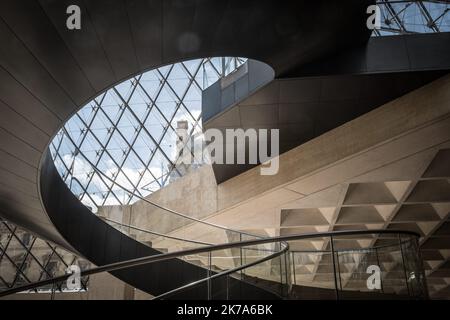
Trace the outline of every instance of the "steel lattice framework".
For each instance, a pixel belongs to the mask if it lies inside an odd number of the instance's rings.
[[[201,111],[201,97],[203,89],[237,69],[246,60],[239,58],[205,58],[174,64],[146,72],[121,83],[104,93],[92,101],[68,121],[52,142],[51,151],[57,168],[66,183],[82,202],[96,211],[96,207],[108,204],[129,204],[135,200],[132,196],[114,186],[112,182],[97,174],[84,158],[86,157],[112,179],[137,194],[144,196],[166,185],[172,180],[184,174],[186,170],[177,165],[180,155],[176,152],[178,121],[186,121],[188,125],[188,135],[191,137],[202,132]],[[202,165],[203,159],[196,159],[194,165]]]
[[[440,1],[433,0],[429,1],[412,1],[390,0],[378,0],[377,3],[381,11],[381,30],[374,30],[374,36],[380,36],[400,34],[417,33],[450,32],[450,3],[448,0]]]
[[[76,264],[83,269],[88,267],[89,263],[68,252],[53,245],[6,221],[0,220],[0,291],[1,291],[31,283],[52,278],[56,276],[63,275],[68,266]],[[86,289],[88,278],[84,278],[81,282],[84,289]],[[63,291],[67,289],[60,284],[57,289]],[[39,288],[40,291],[51,290],[51,285],[47,288]]]

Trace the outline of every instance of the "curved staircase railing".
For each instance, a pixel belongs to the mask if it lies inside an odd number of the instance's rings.
[[[215,245],[211,245],[203,247],[156,255],[119,262],[82,271],[80,276],[94,275],[99,273],[115,271],[179,258],[195,254],[211,253],[227,249],[251,247],[266,244],[280,244],[280,250],[256,260],[247,262],[236,267],[212,274],[198,281],[186,285],[155,297],[159,299],[176,298],[179,293],[201,285],[206,285],[206,290],[210,290],[216,281],[225,279],[228,281],[236,272],[245,271],[245,275],[241,280],[246,281],[251,281],[247,273],[251,268],[281,257],[287,262],[289,248],[289,244],[294,244],[298,241],[323,239],[327,237],[330,241],[330,250],[321,250],[320,253],[331,254],[331,263],[333,278],[335,286],[334,290],[322,291],[327,293],[334,292],[336,299],[345,298],[347,293],[342,284],[342,269],[343,255],[353,253],[366,254],[375,250],[384,250],[377,259],[382,255],[400,254],[402,263],[399,267],[403,270],[405,292],[397,294],[397,298],[408,298],[421,299],[426,298],[426,285],[419,253],[413,249],[417,247],[417,242],[419,235],[413,232],[394,230],[358,230],[354,231],[335,231],[331,232],[282,236]],[[352,249],[342,249],[336,248],[340,240],[351,239],[362,239],[391,240],[391,244],[356,250]],[[62,276],[1,292],[0,297],[4,297],[16,293],[35,289],[46,285],[59,283],[68,280],[70,273]],[[278,292],[281,298],[303,298],[292,295],[292,289],[299,285],[289,282],[279,281],[285,291]],[[295,268],[304,266],[304,264],[294,261],[290,264],[286,264],[286,273],[281,274],[292,276],[292,271],[291,264]],[[359,290],[351,292],[352,299],[356,297],[371,298],[371,294],[366,291]],[[386,292],[381,288],[376,292],[378,297],[392,297],[396,296],[395,292]],[[381,282],[391,281],[386,275],[380,278]],[[312,254],[306,250],[304,254]],[[234,298],[232,295],[225,298]],[[210,299],[215,298],[209,295]],[[388,263],[386,259],[383,263]]]

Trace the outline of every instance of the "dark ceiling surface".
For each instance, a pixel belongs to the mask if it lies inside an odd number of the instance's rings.
[[[95,96],[115,84],[138,73],[166,64],[194,58],[217,56],[242,56],[266,62],[274,68],[277,78],[295,75],[294,70],[317,59],[364,44],[371,33],[366,28],[366,8],[374,0],[338,1],[286,1],[146,0],[44,0],[28,1],[2,0],[0,7],[0,215],[48,240],[73,250],[76,244],[69,244],[46,213],[40,191],[40,166],[49,142],[69,117]],[[68,5],[79,5],[82,13],[81,30],[67,30],[66,24]]]

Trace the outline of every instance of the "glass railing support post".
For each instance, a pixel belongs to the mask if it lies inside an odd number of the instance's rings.
[[[336,251],[337,268],[339,280],[339,287],[342,292],[342,284],[341,273],[340,264],[339,255],[339,251]]]
[[[50,297],[50,300],[54,300],[55,299],[56,283],[53,282],[52,285]]]
[[[289,265],[287,261],[288,256],[288,252],[287,251],[284,255],[285,275],[286,285],[286,298],[289,294],[290,288],[290,283],[289,278],[290,274],[288,274],[288,269]]]
[[[298,284],[296,282],[296,275],[295,266],[295,262],[294,258],[295,260],[294,252],[291,252],[292,265],[293,271],[293,275],[294,285]]]
[[[377,260],[377,264],[380,269],[380,287],[381,293],[384,293],[383,283],[381,265],[379,257],[378,249],[379,248],[375,247],[376,258]]]
[[[229,275],[227,275],[226,278],[226,300],[229,300]]]
[[[408,296],[411,296],[408,280],[408,273],[406,268],[404,251],[403,248],[401,236],[402,235],[398,234],[398,238],[399,242],[401,257],[402,257],[403,271],[404,269],[405,282],[408,294]]]
[[[208,270],[207,290],[208,300],[211,300],[212,296],[211,284],[212,268],[212,253],[210,252],[208,252]]]
[[[420,275],[420,277],[418,281],[417,279],[420,288],[422,288],[421,290],[424,299],[429,299],[429,295],[427,283],[426,279],[425,268],[424,268],[422,255],[418,238],[415,238],[414,242],[415,244],[415,249],[417,252],[416,258],[417,260],[416,268],[418,276]]]
[[[244,265],[243,264],[243,249],[244,248],[240,247],[240,266]],[[245,271],[241,270],[240,272],[241,278],[242,281],[244,277],[243,276],[243,272]],[[240,232],[239,237],[240,242],[242,242],[242,232],[241,234]]]
[[[335,287],[336,295],[336,300],[339,300],[339,292],[337,276],[336,265],[335,258],[335,254],[334,245],[333,236],[330,236],[331,249],[332,257],[333,270]]]

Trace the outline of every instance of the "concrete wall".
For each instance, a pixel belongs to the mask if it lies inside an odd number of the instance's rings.
[[[217,211],[217,186],[211,166],[205,165],[168,185],[168,186],[153,193],[147,197],[148,200],[159,205],[195,218],[204,218],[213,214]],[[186,225],[192,223],[192,221],[175,215],[143,201],[139,201],[134,204],[129,206],[108,206],[100,208],[98,214],[115,221],[134,226],[147,230],[152,230],[161,233],[169,233]],[[157,238],[147,234],[126,229],[140,241],[148,242]]]

